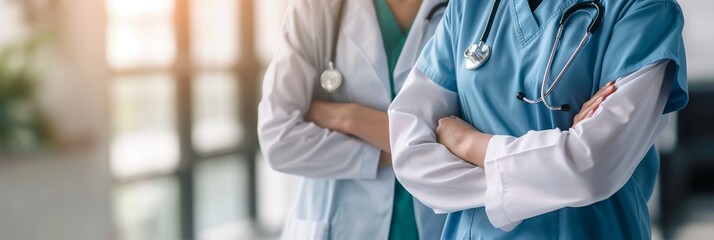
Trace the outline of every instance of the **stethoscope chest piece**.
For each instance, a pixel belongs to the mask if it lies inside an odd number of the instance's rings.
[[[341,86],[342,82],[342,75],[339,70],[335,69],[333,64],[331,60],[329,63],[329,68],[322,72],[320,80],[321,82],[321,87],[328,92],[332,93],[333,92],[337,90]]]
[[[465,59],[464,63],[464,67],[469,70],[473,70],[478,68],[482,66],[489,58],[491,54],[491,47],[487,44],[483,42],[479,42],[478,44],[472,44],[465,50],[464,55]]]

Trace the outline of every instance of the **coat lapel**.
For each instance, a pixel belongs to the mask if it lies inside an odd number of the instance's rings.
[[[393,73],[388,72],[388,64],[374,5],[372,1],[368,0],[351,1],[343,0],[346,5],[342,23],[341,34],[358,47],[358,51],[362,53],[368,60],[371,66],[363,66],[370,68],[373,72],[383,89],[386,96],[390,96],[389,85],[389,74],[394,74],[395,84],[397,92],[401,87],[405,79],[419,56],[422,48],[424,46],[435,29],[436,25],[440,22],[443,10],[438,10],[430,22],[425,21],[427,16],[434,6],[446,0],[424,0],[417,14]],[[337,4],[330,4],[334,12],[337,12]],[[360,79],[356,81],[365,81],[370,79]]]
[[[368,59],[370,66],[353,66],[356,67],[363,67],[371,69],[377,78],[377,79],[383,87],[385,96],[389,96],[388,69],[386,54],[382,40],[379,25],[377,21],[376,12],[372,1],[368,0],[363,0],[353,1],[343,0],[346,5],[344,18],[342,23],[345,27],[342,31],[342,35],[359,47],[357,50],[363,54]],[[356,81],[364,81],[369,79],[359,79]]]
[[[441,19],[444,9],[439,9],[429,22],[426,18],[431,10],[438,4],[447,0],[424,0],[413,22],[402,51],[395,67],[393,75],[394,74],[395,87],[397,91],[401,88],[408,74],[411,70],[419,56],[423,47],[430,38]]]

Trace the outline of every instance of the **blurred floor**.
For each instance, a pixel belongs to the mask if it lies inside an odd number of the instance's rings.
[[[39,240],[46,239],[69,240],[93,240],[112,239],[114,223],[111,218],[110,180],[106,161],[94,161],[101,158],[97,151],[60,157],[50,156],[22,159],[0,159],[0,239],[15,240]]]
[[[684,221],[675,234],[675,239],[685,239],[689,240],[706,239],[714,239],[714,194],[709,194],[707,195],[696,196],[688,200],[685,207],[686,211]]]
[[[675,232],[673,237],[670,239],[677,240],[705,240],[714,239],[714,194],[707,194],[693,197],[687,201],[684,207],[685,211],[683,220]],[[664,240],[659,226],[653,226],[652,239],[654,240]]]

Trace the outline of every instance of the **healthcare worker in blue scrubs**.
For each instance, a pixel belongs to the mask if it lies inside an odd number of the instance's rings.
[[[685,53],[682,39],[683,15],[675,0],[604,0],[587,3],[588,7],[573,11],[568,10],[587,0],[504,0],[497,4],[492,0],[452,0],[433,38],[426,46],[404,86],[389,108],[392,151],[396,176],[411,194],[438,213],[449,213],[442,237],[446,239],[651,239],[651,227],[647,202],[651,197],[659,165],[659,159],[653,143],[668,122],[670,114],[684,107],[688,101]],[[481,56],[469,55],[467,49],[481,40],[484,32],[490,32],[484,41],[491,49],[481,48]],[[618,89],[612,95],[589,100],[601,87]],[[573,125],[575,114],[584,109],[589,117]],[[559,44],[555,44],[561,22],[566,23]],[[596,21],[599,25],[588,38],[586,32]],[[566,70],[552,91],[547,91],[557,80],[562,68]],[[491,55],[481,66],[477,66],[487,50]],[[530,104],[524,100],[538,100],[543,95],[549,106],[540,101]],[[489,15],[494,12],[492,23],[488,25]],[[580,43],[580,51],[571,58]],[[592,103],[602,103],[594,109]]]
[[[414,198],[397,182],[392,169],[386,108],[401,87],[424,46],[438,25],[446,4],[445,0],[291,0],[278,49],[265,75],[262,99],[259,106],[258,134],[264,156],[273,169],[301,177],[295,203],[286,221],[282,239],[317,240],[332,239],[407,240],[440,238],[446,216],[433,211]],[[323,76],[333,76],[336,70],[342,75],[342,81],[333,82]]]

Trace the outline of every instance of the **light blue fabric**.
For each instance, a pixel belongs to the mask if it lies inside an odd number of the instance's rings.
[[[539,97],[541,81],[562,13],[579,1],[545,1],[532,13],[527,1],[502,0],[488,42],[492,47],[492,56],[479,70],[467,70],[463,67],[464,61],[463,52],[469,45],[478,41],[485,26],[493,1],[471,0],[452,0],[432,40],[427,44],[417,64],[418,68],[439,85],[458,93],[463,118],[481,131],[492,134],[521,136],[530,130],[567,129],[583,104],[604,84],[661,60],[671,60],[672,64],[667,77],[674,78],[670,97],[664,112],[677,111],[685,106],[688,100],[685,53],[681,35],[684,23],[680,6],[673,0],[602,0],[604,18],[600,28],[587,43],[549,99],[552,104],[571,104],[570,112],[550,111],[543,104],[533,105],[516,100],[516,93],[521,91],[531,98]],[[483,208],[470,209],[449,214],[442,238],[447,239],[649,239],[651,230],[647,201],[651,197],[659,165],[659,158],[653,146],[625,186],[608,199],[586,207],[562,209],[525,220],[510,233],[494,228],[490,223]],[[551,76],[557,75],[583,35],[591,18],[587,11],[579,11],[569,20],[556,56]]]

